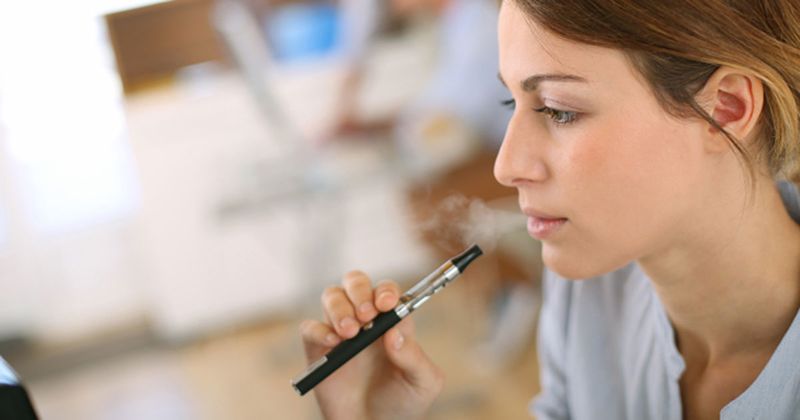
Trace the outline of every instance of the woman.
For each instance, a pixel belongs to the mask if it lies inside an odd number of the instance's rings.
[[[515,110],[495,165],[495,175],[502,184],[517,187],[521,209],[529,218],[529,233],[542,241],[542,255],[547,268],[539,341],[543,391],[531,406],[539,419],[674,419],[743,418],[796,419],[800,413],[800,198],[796,187],[782,179],[800,180],[800,6],[793,0],[686,0],[670,2],[504,0],[499,17],[500,75],[512,94]],[[317,398],[327,418],[421,418],[443,384],[440,373],[413,339],[413,326],[408,322],[385,336],[383,344],[319,387]],[[394,284],[382,283],[373,290],[364,274],[350,273],[343,287],[326,290],[323,307],[331,324],[308,321],[302,326],[306,345],[312,359],[340,339],[355,335],[357,324],[394,305],[399,292]],[[333,388],[345,383],[355,391],[344,397]]]

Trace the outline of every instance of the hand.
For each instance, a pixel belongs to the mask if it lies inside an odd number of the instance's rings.
[[[415,340],[413,322],[409,316],[315,387],[314,393],[324,417],[329,420],[348,419],[422,419],[443,387],[443,372],[434,365]],[[396,306],[401,295],[398,285],[390,281],[382,282],[373,289],[370,278],[362,272],[354,271],[345,276],[341,286],[330,287],[325,290],[321,299],[326,322],[307,320],[302,322],[300,329],[308,362],[312,363],[324,355],[343,340],[354,337],[359,331],[360,327],[375,318],[379,313],[391,310]]]

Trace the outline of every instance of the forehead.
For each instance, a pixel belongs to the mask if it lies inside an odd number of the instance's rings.
[[[587,80],[589,83],[621,81],[627,78],[636,78],[633,68],[622,51],[568,40],[546,30],[542,25],[526,16],[513,1],[507,0],[502,2],[498,25],[498,36],[500,59],[500,73],[506,82],[515,84],[520,80],[535,74],[554,73],[572,74]]]

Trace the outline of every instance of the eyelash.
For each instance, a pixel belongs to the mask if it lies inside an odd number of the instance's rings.
[[[553,121],[556,125],[566,125],[575,122],[578,117],[578,113],[571,111],[564,111],[545,106],[544,107],[533,109],[536,112],[544,114]],[[502,105],[511,109],[515,109],[516,103],[514,99],[500,101]]]

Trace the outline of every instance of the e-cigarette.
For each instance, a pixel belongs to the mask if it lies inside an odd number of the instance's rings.
[[[324,356],[313,363],[301,374],[292,381],[292,385],[298,394],[302,396],[378,338],[404,318],[413,312],[462,273],[471,262],[484,252],[476,245],[472,245],[466,251],[447,261],[404,293],[396,307],[392,310],[380,314],[367,324],[362,327],[357,335],[340,343]]]
[[[19,380],[15,371],[5,361],[1,356],[0,358],[0,418],[4,419],[23,420],[37,420],[38,416],[28,393],[24,386]]]

